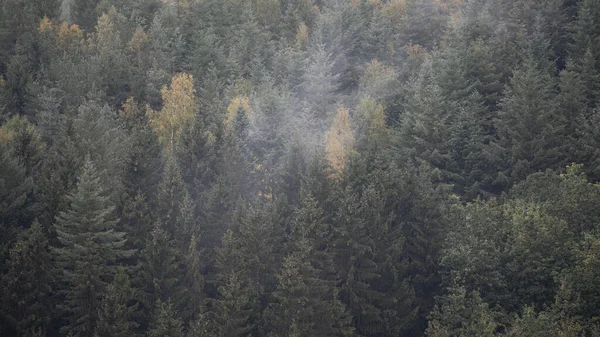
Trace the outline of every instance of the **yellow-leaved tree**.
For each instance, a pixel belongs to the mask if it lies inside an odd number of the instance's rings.
[[[147,113],[151,126],[157,134],[161,143],[172,153],[174,149],[176,141],[182,129],[185,125],[194,121],[198,107],[197,105],[192,75],[181,73],[174,75],[171,81],[170,87],[164,86],[161,91],[163,103],[162,109],[158,111],[154,111],[148,105]]]
[[[238,118],[238,110],[244,113],[246,118],[250,121],[253,117],[252,109],[249,103],[249,98],[243,94],[239,96],[235,96],[230,103],[227,108],[227,115],[225,121],[224,121],[227,133],[232,132],[236,118]]]
[[[343,170],[347,162],[350,152],[353,148],[354,144],[354,133],[348,109],[343,106],[338,107],[332,124],[329,130],[326,134],[325,141],[327,157],[335,172],[335,175],[339,175]]]

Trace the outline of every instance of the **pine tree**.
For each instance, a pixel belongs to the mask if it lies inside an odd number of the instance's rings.
[[[329,52],[324,44],[318,44],[315,50],[312,51],[307,61],[301,87],[306,98],[305,107],[308,111],[309,116],[322,120],[326,117],[329,110],[335,98],[334,94],[338,86],[337,81],[338,77],[333,72],[333,68],[334,62]]]
[[[9,258],[5,265],[6,271],[0,278],[2,288],[0,304],[0,315],[7,328],[4,332],[9,334],[13,332],[21,336],[32,336],[35,331],[45,332],[49,330],[50,316],[53,305],[51,294],[54,281],[51,270],[51,255],[48,241],[39,222],[35,221],[30,228],[25,231],[10,250]]]
[[[55,251],[57,267],[63,269],[60,278],[65,299],[64,307],[69,323],[63,330],[83,336],[92,336],[98,323],[98,311],[100,307],[101,296],[107,285],[113,278],[116,265],[120,259],[129,257],[134,253],[124,249],[125,241],[125,233],[115,231],[117,221],[113,215],[114,207],[109,200],[100,184],[100,179],[94,165],[88,158],[85,163],[74,193],[68,196],[69,208],[57,217],[55,227],[60,245]]]
[[[35,188],[33,177],[28,175],[25,167],[12,153],[4,144],[0,144],[0,223],[7,227],[18,227],[23,226],[32,220],[34,205],[33,200]]]

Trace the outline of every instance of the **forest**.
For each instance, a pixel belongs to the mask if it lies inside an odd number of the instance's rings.
[[[383,337],[600,336],[600,0],[0,0],[0,335],[10,337]]]

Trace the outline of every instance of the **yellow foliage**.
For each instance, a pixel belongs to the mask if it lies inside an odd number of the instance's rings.
[[[144,109],[134,101],[133,97],[130,96],[122,105],[121,109],[119,111],[119,119],[123,121],[127,126],[132,127],[138,123],[142,120],[144,113]]]
[[[23,117],[19,115],[15,115],[6,121],[0,128],[0,144],[8,144],[12,142],[17,134],[27,134],[30,140],[30,144],[36,148],[41,151],[44,147],[39,134],[36,129],[35,125],[29,122],[26,117]]]
[[[308,41],[309,36],[308,27],[303,23],[301,23],[298,28],[296,34],[296,43],[300,46],[305,46]]]
[[[409,44],[405,46],[405,49],[409,57],[409,59],[417,60],[421,60],[425,58],[428,54],[427,50],[425,48],[418,44],[409,43]]]
[[[137,52],[135,53],[140,53],[144,47],[148,42],[148,37],[143,28],[139,27],[137,27],[131,39],[128,44],[128,48],[132,51]]]
[[[383,4],[382,4],[381,0],[368,0],[369,4],[374,7],[378,8],[382,8]]]
[[[225,121],[224,121],[227,131],[231,131],[233,127],[233,124],[237,115],[237,113],[240,108],[244,112],[248,119],[252,119],[253,113],[249,101],[248,97],[244,95],[240,95],[233,98],[231,102],[227,108],[227,115]]]
[[[325,137],[325,144],[327,157],[336,174],[340,174],[343,170],[347,162],[350,152],[353,148],[354,144],[354,134],[348,109],[343,107],[339,107],[336,112],[333,122]]]
[[[361,81],[369,83],[375,82],[382,78],[385,78],[391,76],[395,76],[394,72],[390,67],[386,67],[383,63],[375,59],[368,63],[361,80]]]
[[[397,22],[403,17],[407,10],[407,5],[406,0],[391,0],[385,4],[382,9],[382,14],[392,22]]]
[[[195,118],[198,107],[196,101],[195,91],[192,74],[179,73],[172,77],[170,88],[164,86],[161,91],[163,106],[160,111],[155,111],[147,106],[147,115],[150,121],[152,127],[159,137],[159,141],[170,150],[174,150],[175,142],[179,135],[182,128],[188,123],[192,122]]]
[[[40,22],[39,31],[42,32],[49,31],[47,30],[53,31],[54,29],[54,25],[52,21],[46,16],[44,16],[42,20]]]

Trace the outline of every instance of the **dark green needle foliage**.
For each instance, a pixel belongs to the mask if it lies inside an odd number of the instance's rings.
[[[599,246],[600,198],[600,1],[592,0],[2,0],[0,10],[0,336],[53,337],[166,336],[179,337],[298,337],[600,336]]]

